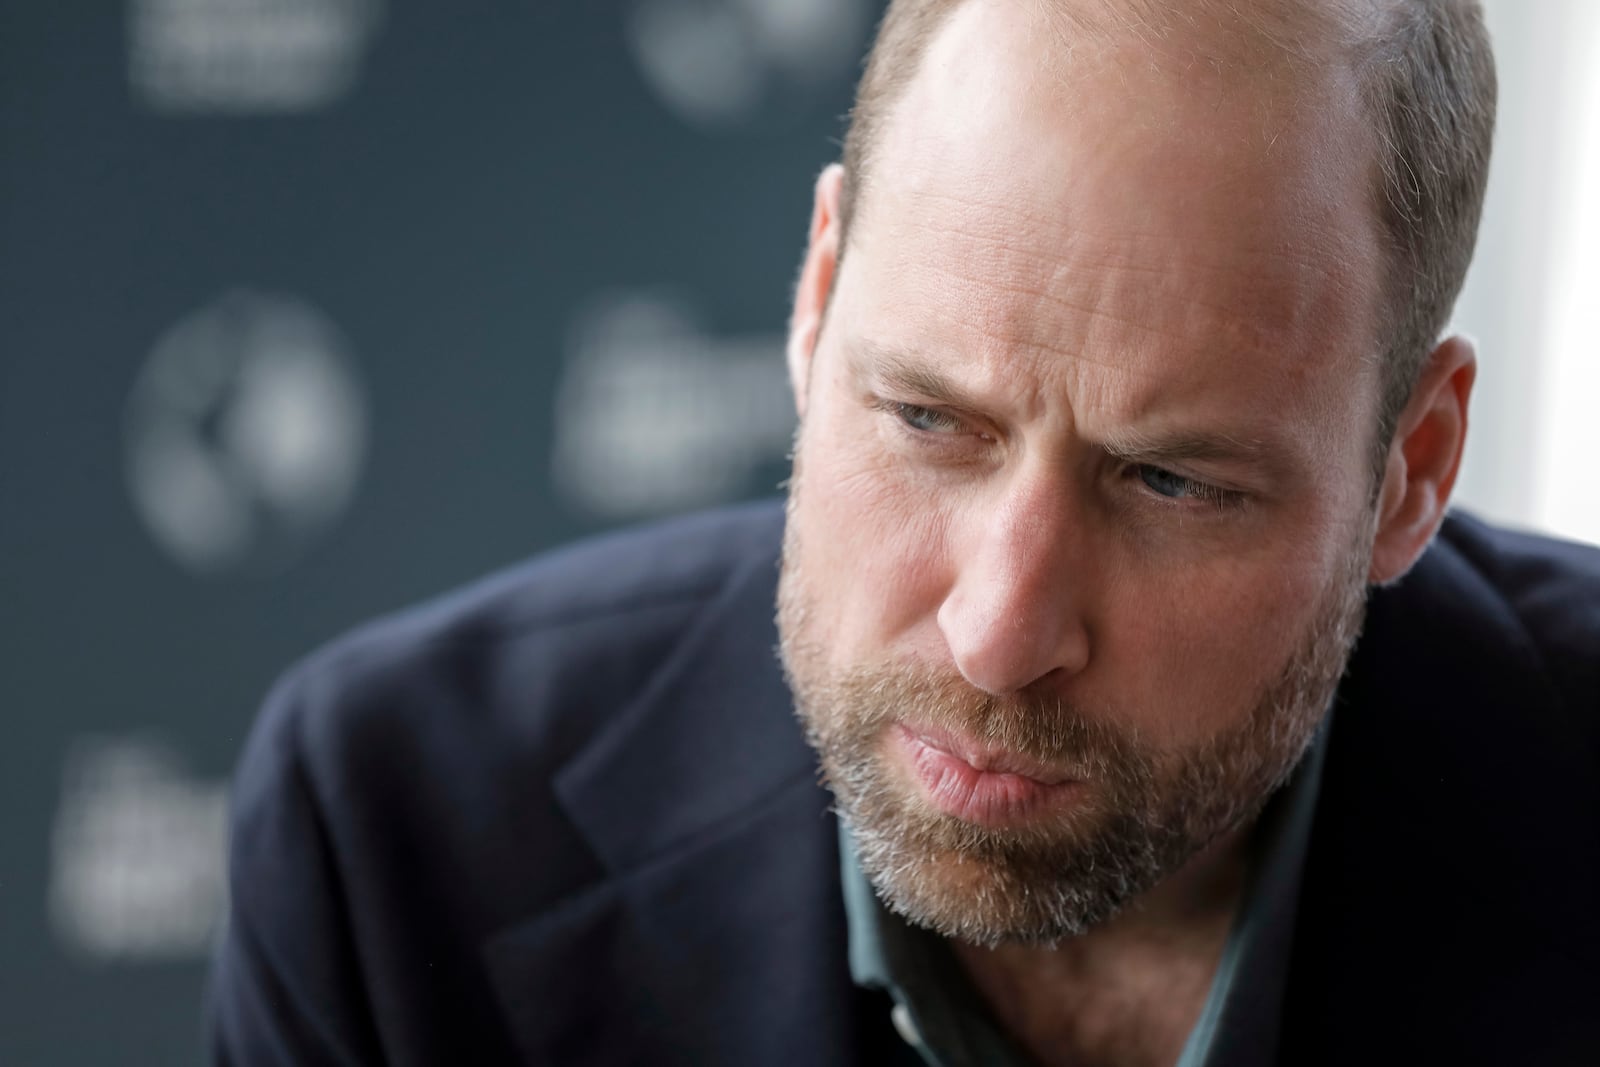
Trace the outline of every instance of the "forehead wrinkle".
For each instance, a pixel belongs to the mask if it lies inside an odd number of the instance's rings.
[[[931,248],[924,243],[930,235],[925,231],[911,242],[885,241],[885,247],[898,249],[881,267],[887,273],[877,291],[897,293],[895,303],[903,307],[924,303],[930,316],[948,317],[978,342],[967,346],[971,354],[1001,366],[997,374],[1016,373],[1015,357],[1026,352],[1037,367],[1067,359],[1085,359],[1124,371],[1140,371],[1123,360],[1097,359],[1086,340],[1097,320],[1113,320],[1122,327],[1160,338],[1168,337],[1155,315],[1136,317],[1117,315],[1105,309],[1104,281],[1119,269],[1100,267],[1073,268],[1063,259],[1031,251],[1004,226],[942,226]],[[907,275],[898,268],[911,259],[931,269],[908,294],[903,288]],[[877,257],[868,252],[860,258],[877,265]],[[1149,274],[1161,276],[1160,268],[1150,268]],[[1109,347],[1126,350],[1126,344]]]
[[[940,361],[974,387],[960,387],[959,406],[988,407],[1003,395],[1012,411],[1029,411],[1087,404],[1084,412],[1135,413],[1158,408],[1176,398],[1226,386],[1245,371],[1257,380],[1251,392],[1260,397],[1326,369],[1320,356],[1340,348],[1316,327],[1330,312],[1323,295],[1338,299],[1327,286],[1302,287],[1295,329],[1285,331],[1278,300],[1258,310],[1250,296],[1259,285],[1220,294],[1157,285],[1171,270],[1095,246],[1040,267],[1026,251],[1014,248],[997,262],[945,249],[931,254],[913,247],[913,258],[934,269],[907,291],[899,257],[884,263],[873,257],[871,269],[887,273],[859,290],[878,293],[919,325],[896,354],[904,369],[920,369]],[[941,389],[925,378],[917,382],[923,395],[936,398],[954,391],[946,374]],[[1281,281],[1282,272],[1256,267],[1268,280]],[[917,381],[907,372],[901,382]]]
[[[1177,367],[1224,352],[1257,370],[1267,370],[1287,351],[1298,350],[1282,370],[1292,376],[1310,368],[1304,364],[1337,347],[1328,343],[1341,323],[1347,288],[1337,276],[1322,275],[1288,287],[1283,285],[1284,271],[1272,269],[1271,261],[1245,269],[1231,268],[1235,279],[1225,292],[1161,285],[1172,275],[1159,267],[1128,265],[1072,268],[1089,276],[1091,288],[1081,297],[1062,296],[1057,303],[1085,315],[1088,321],[1081,347],[1083,356],[1093,359],[1092,349],[1101,342],[1130,355],[1144,355],[1150,346],[1158,346],[1178,357]],[[1116,284],[1123,277],[1133,279],[1129,285]]]
[[[971,197],[918,190],[911,198],[958,205],[958,211],[941,213],[919,204],[907,216],[938,221],[937,229],[901,235],[895,227],[885,227],[883,249],[895,251],[895,262],[916,260],[941,270],[947,281],[923,286],[932,305],[945,306],[953,300],[973,305],[994,324],[986,331],[1017,342],[1029,338],[1029,330],[1008,325],[1053,320],[1061,327],[1043,339],[1043,347],[1098,361],[1088,340],[1098,321],[1153,341],[1190,347],[1198,337],[1233,350],[1281,350],[1285,340],[1327,340],[1322,327],[1346,320],[1345,306],[1361,301],[1344,236],[1327,232],[1323,220],[1305,219],[1294,242],[1262,240],[1239,246],[1231,257],[1213,254],[1213,246],[1197,240],[1174,246],[1173,233],[1104,231],[1071,220],[1065,238],[1050,251],[1031,247],[1026,235],[1052,220],[1011,202],[975,203]],[[1212,276],[1223,287],[1185,285],[1183,281]],[[1126,351],[1129,339],[1123,335],[1111,347]]]

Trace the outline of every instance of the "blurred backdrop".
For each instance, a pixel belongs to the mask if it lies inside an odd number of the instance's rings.
[[[9,728],[0,752],[0,1065],[199,1064],[204,953],[223,910],[226,780],[263,691],[285,664],[347,627],[558,542],[616,524],[775,491],[792,423],[780,338],[817,170],[836,155],[842,116],[880,0],[460,0],[121,0],[93,5],[0,0],[0,705]],[[1600,12],[1583,0],[1491,0],[1503,80],[1501,131],[1483,239],[1458,319],[1481,342],[1482,368],[1462,501],[1499,520],[1599,540],[1600,375],[1591,326],[1600,278]]]

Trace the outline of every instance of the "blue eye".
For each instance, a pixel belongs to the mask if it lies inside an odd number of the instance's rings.
[[[1146,464],[1139,464],[1133,468],[1143,485],[1163,499],[1175,501],[1190,501],[1209,505],[1219,510],[1229,510],[1243,506],[1247,500],[1247,496],[1241,492],[1223,489],[1206,482],[1186,477],[1157,466]]]
[[[1179,499],[1206,495],[1204,491],[1207,487],[1192,480],[1151,465],[1139,465],[1138,472],[1141,480],[1152,490],[1162,496],[1175,499]]]
[[[896,415],[909,427],[926,433],[949,433],[960,429],[961,424],[959,420],[949,414],[913,404],[895,403],[893,407]]]

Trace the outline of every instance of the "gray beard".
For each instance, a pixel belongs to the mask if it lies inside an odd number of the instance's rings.
[[[938,676],[885,664],[831,672],[816,634],[794,522],[787,524],[778,606],[781,657],[802,725],[855,844],[862,869],[889,909],[941,935],[988,947],[1009,943],[1051,946],[1104,922],[1222,835],[1252,821],[1301,760],[1331,700],[1363,621],[1369,538],[1352,549],[1294,652],[1240,723],[1183,754],[1158,753],[1109,714],[1086,717],[1059,699],[1018,694],[1000,698],[976,690],[957,675]],[[886,729],[900,720],[954,731],[1067,768],[1093,788],[1083,803],[1024,827],[994,829],[973,825],[929,808],[886,763],[882,749]]]

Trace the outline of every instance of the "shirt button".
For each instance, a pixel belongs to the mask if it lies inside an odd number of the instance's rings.
[[[891,1009],[891,1020],[900,1037],[907,1043],[914,1047],[922,1047],[922,1038],[909,1011],[903,1003],[896,1002]]]

